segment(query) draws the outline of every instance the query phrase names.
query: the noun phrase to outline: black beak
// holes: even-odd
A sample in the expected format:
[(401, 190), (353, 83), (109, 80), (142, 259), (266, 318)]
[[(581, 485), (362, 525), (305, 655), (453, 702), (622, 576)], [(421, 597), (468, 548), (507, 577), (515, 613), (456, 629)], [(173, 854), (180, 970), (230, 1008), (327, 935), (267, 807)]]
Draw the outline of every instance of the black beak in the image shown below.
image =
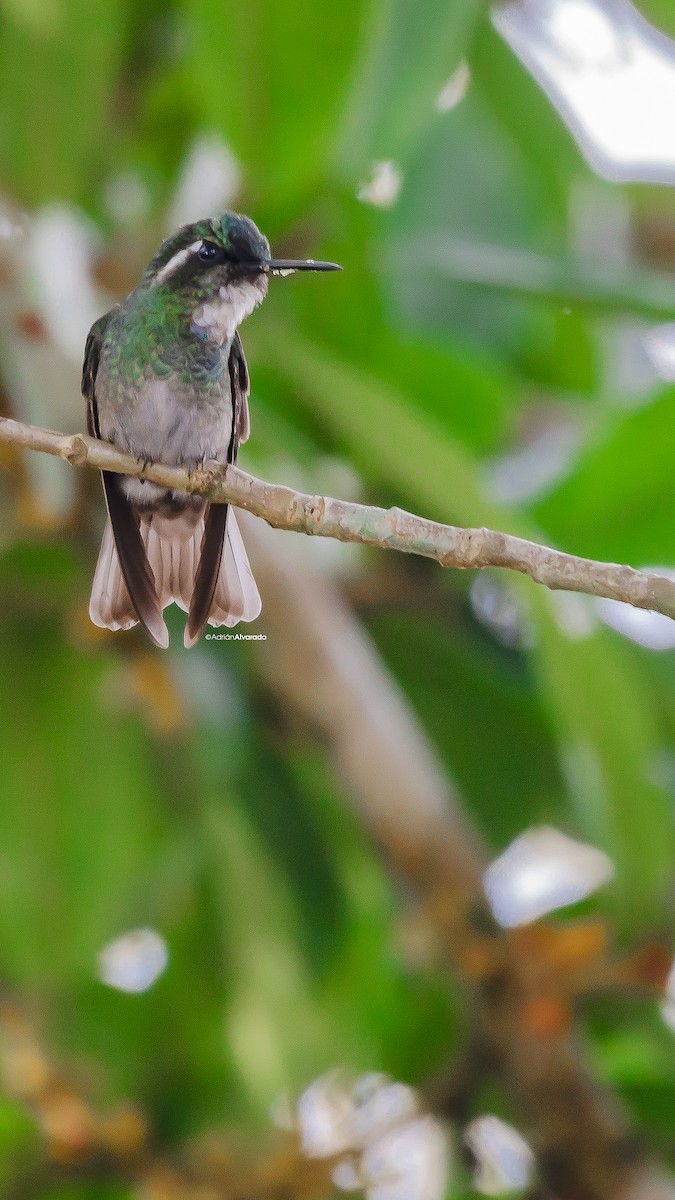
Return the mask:
[(301, 260), (270, 259), (265, 262), (263, 269), (270, 273), (274, 273), (301, 271), (323, 272), (332, 271), (338, 271), (342, 269), (340, 265), (331, 262), (311, 260), (313, 259)]

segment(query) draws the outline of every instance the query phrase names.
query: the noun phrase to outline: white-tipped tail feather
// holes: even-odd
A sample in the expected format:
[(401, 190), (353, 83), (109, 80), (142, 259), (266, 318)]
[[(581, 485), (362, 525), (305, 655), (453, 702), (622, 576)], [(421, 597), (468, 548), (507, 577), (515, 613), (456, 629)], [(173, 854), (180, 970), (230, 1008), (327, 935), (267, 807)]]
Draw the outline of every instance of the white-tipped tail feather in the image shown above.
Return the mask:
[[(187, 612), (190, 606), (201, 551), (205, 516), (191, 511), (181, 516), (167, 517), (154, 512), (141, 518), (140, 532), (154, 580), (161, 609), (174, 602)], [(211, 626), (234, 626), (240, 621), (249, 622), (257, 618), (263, 605), (253, 576), (234, 512), (230, 509), (227, 516), (227, 531), (218, 578), (208, 620)], [(127, 629), (138, 622), (121, 570), (109, 519), (105, 528), (93, 582), (89, 613), (94, 625), (112, 630)], [(190, 647), (197, 639), (189, 639), (186, 631), (185, 644)]]
[(113, 536), (110, 519), (106, 523), (93, 581), (89, 612), (90, 618), (95, 625), (112, 630), (127, 629), (137, 623), (138, 619), (132, 605), (121, 570)]

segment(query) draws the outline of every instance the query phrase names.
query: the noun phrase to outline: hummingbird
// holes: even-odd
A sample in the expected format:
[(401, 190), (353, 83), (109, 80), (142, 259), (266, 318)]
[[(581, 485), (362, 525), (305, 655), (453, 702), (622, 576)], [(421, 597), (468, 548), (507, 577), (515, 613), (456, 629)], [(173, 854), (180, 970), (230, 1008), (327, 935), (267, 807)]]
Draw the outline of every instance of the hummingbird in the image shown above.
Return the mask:
[[(238, 327), (266, 297), (270, 276), (302, 271), (339, 271), (335, 263), (272, 258), (268, 240), (248, 216), (230, 212), (184, 226), (163, 242), (135, 290), (92, 326), (86, 343), (82, 377), (89, 435), (107, 441), (144, 464), (159, 463), (193, 470), (211, 458), (225, 464), (236, 463), (238, 447), (249, 438), (249, 374)], [(188, 613), (183, 644), (193, 647), (206, 626), (231, 626), (256, 619), (261, 610), (261, 601), (234, 514), (226, 504), (211, 503), (198, 495), (160, 486), (146, 479), (101, 471), (108, 516), (93, 581), (89, 613), (94, 625), (113, 630), (126, 629), (140, 622), (156, 645), (165, 649), (170, 641), (162, 610), (174, 601)]]

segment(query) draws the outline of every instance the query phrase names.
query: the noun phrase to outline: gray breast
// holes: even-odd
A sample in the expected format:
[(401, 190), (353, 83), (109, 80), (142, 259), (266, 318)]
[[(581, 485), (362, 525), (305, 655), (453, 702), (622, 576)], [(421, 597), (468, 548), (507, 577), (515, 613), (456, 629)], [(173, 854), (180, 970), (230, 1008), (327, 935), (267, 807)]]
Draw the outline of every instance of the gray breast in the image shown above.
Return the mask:
[[(112, 379), (99, 391), (99, 418), (102, 437), (113, 442), (122, 450), (140, 460), (193, 468), (208, 458), (226, 462), (232, 428), (232, 408), (229, 379), (225, 371), (223, 380), (206, 394), (198, 393), (179, 384), (177, 380), (152, 378), (130, 391), (117, 390)], [(123, 487), (131, 502), (145, 506), (158, 502), (166, 496), (166, 491), (153, 484), (128, 477)]]
[(102, 436), (137, 458), (174, 465), (194, 465), (206, 458), (226, 460), (231, 434), (232, 408), (228, 378), (226, 374), (221, 386), (213, 387), (207, 395), (195, 392), (173, 381), (154, 378), (148, 380), (139, 388), (113, 396), (107, 388), (106, 399), (98, 404)]

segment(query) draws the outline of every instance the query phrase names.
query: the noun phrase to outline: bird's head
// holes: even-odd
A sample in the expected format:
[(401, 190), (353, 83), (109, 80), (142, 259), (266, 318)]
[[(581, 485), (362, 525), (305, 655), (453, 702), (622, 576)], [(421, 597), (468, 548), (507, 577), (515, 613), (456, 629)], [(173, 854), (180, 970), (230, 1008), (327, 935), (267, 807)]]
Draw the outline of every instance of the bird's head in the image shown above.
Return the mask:
[(336, 264), (311, 260), (289, 260), (272, 258), (268, 241), (249, 217), (227, 211), (223, 215), (184, 226), (164, 242), (146, 270), (142, 285), (147, 288), (169, 288), (174, 294), (183, 292), (197, 299), (201, 308), (196, 317), (196, 325), (202, 320), (204, 329), (213, 329), (218, 341), (230, 334), (265, 297), (270, 275), (289, 274), (298, 271), (329, 271), (341, 269)]

